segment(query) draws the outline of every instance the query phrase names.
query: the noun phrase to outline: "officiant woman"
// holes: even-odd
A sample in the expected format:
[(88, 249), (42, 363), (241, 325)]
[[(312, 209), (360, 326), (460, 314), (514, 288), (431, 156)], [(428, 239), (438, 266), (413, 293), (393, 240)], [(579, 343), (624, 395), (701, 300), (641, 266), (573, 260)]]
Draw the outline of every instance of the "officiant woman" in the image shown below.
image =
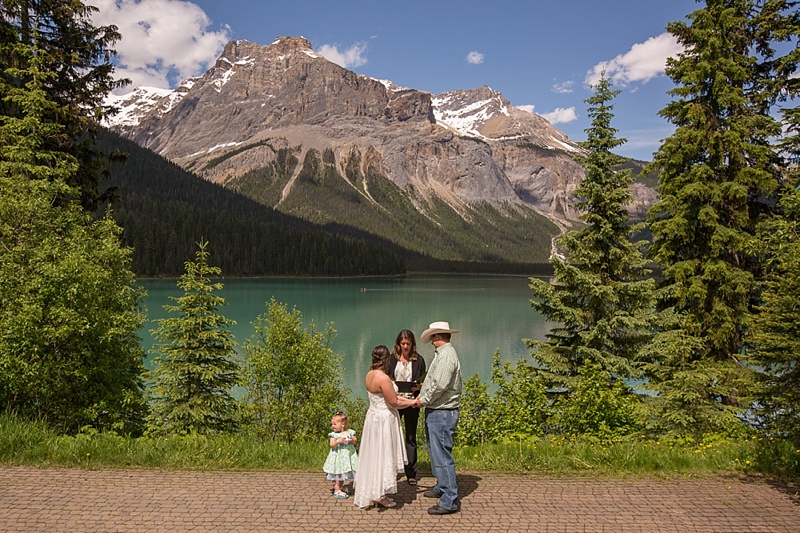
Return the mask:
[[(419, 395), (420, 387), (419, 379), (426, 371), (426, 364), (424, 359), (417, 351), (415, 337), (412, 331), (403, 328), (397, 335), (393, 351), (393, 357), (388, 367), (387, 372), (392, 380), (398, 382), (414, 382), (412, 392), (399, 392), (398, 396), (414, 399)], [(408, 483), (413, 486), (417, 484), (417, 431), (420, 409), (416, 407), (407, 407), (398, 411), (404, 425), (405, 445), (408, 462), (405, 466), (405, 473)]]

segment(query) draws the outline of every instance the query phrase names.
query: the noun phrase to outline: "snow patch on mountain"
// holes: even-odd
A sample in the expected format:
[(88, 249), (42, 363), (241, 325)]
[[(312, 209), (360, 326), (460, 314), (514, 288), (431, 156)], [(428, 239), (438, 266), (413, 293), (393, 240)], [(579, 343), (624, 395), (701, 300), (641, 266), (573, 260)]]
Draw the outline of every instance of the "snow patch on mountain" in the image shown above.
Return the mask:
[(203, 154), (210, 153), (218, 149), (238, 146), (244, 143), (240, 142), (230, 142), (216, 145), (208, 149), (193, 153), (190, 157), (195, 157)]
[(463, 107), (453, 106), (456, 101), (455, 97), (448, 93), (443, 93), (432, 98), (432, 104), (436, 121), (464, 135), (489, 140), (480, 133), (480, 127), (499, 112), (507, 116), (509, 115), (507, 107), (501, 102), (498, 110), (492, 109), (497, 100), (493, 98), (474, 102)]
[(184, 93), (174, 90), (151, 87), (139, 87), (123, 95), (109, 94), (105, 100), (105, 105), (114, 107), (118, 109), (117, 114), (104, 120), (103, 125), (107, 127), (119, 126), (124, 127), (136, 127), (143, 117), (157, 108), (161, 115), (170, 111), (181, 99)]
[(409, 90), (409, 88), (401, 86), (395, 83), (390, 80), (386, 79), (370, 78), (384, 85), (389, 91), (394, 92), (398, 92), (406, 90)]
[[(523, 112), (539, 117), (531, 111), (514, 107), (499, 93), (487, 86), (468, 91), (458, 90), (435, 95), (432, 99), (434, 118), (439, 125), (463, 135), (487, 141), (504, 141), (525, 138), (531, 134), (530, 130), (520, 124), (520, 120), (525, 121)], [(550, 134), (544, 141), (549, 149), (579, 152), (581, 148)], [(516, 130), (520, 133), (509, 135), (497, 130), (497, 126), (505, 121), (508, 124), (501, 129), (507, 133)]]
[(551, 136), (551, 140), (560, 148), (568, 151), (575, 152), (580, 152), (580, 150), (574, 146), (566, 143), (556, 138)]
[(217, 92), (220, 92), (223, 86), (227, 84), (236, 73), (238, 69), (255, 64), (255, 58), (247, 56), (232, 63), (228, 58), (220, 58), (220, 62), (225, 61), (230, 67), (222, 71), (215, 79), (210, 82)]

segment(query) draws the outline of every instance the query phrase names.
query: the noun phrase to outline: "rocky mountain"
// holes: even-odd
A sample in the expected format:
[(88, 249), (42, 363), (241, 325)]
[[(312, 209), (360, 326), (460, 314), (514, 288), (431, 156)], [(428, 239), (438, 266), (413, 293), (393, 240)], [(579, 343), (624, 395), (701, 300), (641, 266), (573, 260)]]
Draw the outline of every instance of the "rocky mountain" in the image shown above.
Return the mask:
[[(477, 261), (546, 261), (552, 237), (576, 220), (571, 193), (585, 174), (574, 158), (582, 149), (538, 115), (513, 107), (501, 94), (486, 86), (434, 95), (356, 74), (318, 55), (304, 37), (280, 37), (267, 47), (241, 40), (228, 43), (215, 65), (199, 78), (188, 80), (174, 91), (140, 88), (124, 96), (108, 99), (121, 111), (108, 126), (113, 130), (207, 180), (227, 186), (273, 208), (322, 224), (349, 226), (375, 233), (409, 248), (425, 251), (424, 241), (435, 236), (442, 243), (433, 254), (441, 258)], [(652, 202), (655, 193), (641, 185), (633, 211)]]

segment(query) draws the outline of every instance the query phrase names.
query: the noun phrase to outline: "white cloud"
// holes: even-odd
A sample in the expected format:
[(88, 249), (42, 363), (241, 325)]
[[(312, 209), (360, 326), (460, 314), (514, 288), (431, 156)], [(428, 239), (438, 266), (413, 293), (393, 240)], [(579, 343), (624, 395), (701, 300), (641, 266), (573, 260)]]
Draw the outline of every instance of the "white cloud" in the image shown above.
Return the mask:
[(317, 53), (329, 60), (345, 68), (351, 69), (366, 64), (367, 60), (365, 54), (367, 47), (366, 43), (363, 42), (352, 45), (348, 50), (340, 51), (337, 45), (331, 45), (325, 44), (320, 47)]
[(476, 65), (484, 63), (484, 54), (476, 51), (471, 51), (466, 57), (466, 61), (471, 64), (475, 64)]
[(554, 125), (560, 123), (568, 123), (577, 120), (577, 117), (574, 106), (569, 108), (557, 108), (551, 112), (541, 114), (541, 116)]
[(95, 25), (116, 25), (123, 37), (114, 46), (117, 52), (115, 77), (132, 79), (129, 89), (140, 86), (150, 86), (162, 88), (173, 88), (183, 80), (202, 74), (215, 61), (229, 39), (230, 31), (227, 26), (217, 32), (209, 29), (212, 22), (201, 8), (193, 3), (180, 0), (87, 0), (87, 4), (96, 6), (100, 11), (94, 14), (93, 21)]
[(574, 82), (572, 81), (565, 81), (567, 82), (555, 83), (552, 87), (552, 92), (562, 94), (567, 94), (573, 92), (573, 88)]
[(519, 106), (514, 106), (518, 109), (529, 112), (530, 113), (534, 113), (534, 110), (535, 106), (533, 105), (521, 105)]
[(620, 55), (609, 61), (602, 62), (594, 66), (587, 74), (585, 81), (588, 85), (595, 85), (599, 80), (604, 70), (607, 77), (618, 86), (625, 86), (632, 82), (640, 82), (645, 83), (651, 79), (664, 73), (667, 58), (679, 54), (683, 49), (672, 34), (665, 32), (642, 43), (634, 44), (627, 53)]

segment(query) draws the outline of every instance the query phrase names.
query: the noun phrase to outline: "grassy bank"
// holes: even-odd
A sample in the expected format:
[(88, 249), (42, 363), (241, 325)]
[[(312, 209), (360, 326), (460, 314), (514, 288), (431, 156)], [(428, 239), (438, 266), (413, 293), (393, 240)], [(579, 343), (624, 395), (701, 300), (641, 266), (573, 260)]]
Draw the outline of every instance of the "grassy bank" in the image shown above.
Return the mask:
[[(714, 475), (764, 474), (790, 482), (800, 470), (800, 452), (788, 444), (755, 436), (744, 439), (721, 439), (705, 442), (659, 442), (640, 437), (609, 443), (601, 443), (579, 438), (559, 438), (512, 440), (505, 443), (458, 447), (453, 451), (458, 469), (464, 471), (524, 472), (566, 476), (590, 475), (608, 477), (652, 476), (661, 477), (698, 477)], [(60, 435), (42, 425), (19, 421), (14, 416), (0, 415), (0, 463), (10, 465), (79, 467), (93, 469), (145, 468), (199, 470), (295, 470), (320, 471), (328, 449), (324, 438), (311, 443), (284, 443), (264, 440), (254, 435), (245, 433), (209, 437), (196, 435), (161, 438), (128, 438), (106, 433), (89, 432), (75, 436)], [(420, 459), (422, 471), (430, 471), (423, 444)]]

